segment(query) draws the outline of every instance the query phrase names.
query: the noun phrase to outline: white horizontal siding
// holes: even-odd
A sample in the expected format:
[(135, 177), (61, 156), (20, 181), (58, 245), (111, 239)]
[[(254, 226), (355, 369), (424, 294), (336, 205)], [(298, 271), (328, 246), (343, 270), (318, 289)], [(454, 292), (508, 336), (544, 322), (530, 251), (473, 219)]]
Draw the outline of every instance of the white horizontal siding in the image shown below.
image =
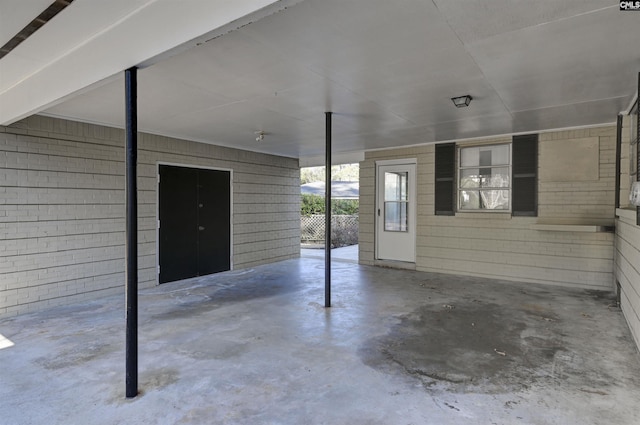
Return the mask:
[[(44, 117), (34, 116), (8, 127), (0, 128), (0, 317), (109, 294), (122, 292), (124, 279), (124, 171), (124, 134), (122, 130)], [(232, 169), (234, 178), (234, 266), (240, 268), (299, 256), (299, 172), (297, 160), (140, 133), (138, 141), (139, 286), (146, 287), (156, 284), (157, 166), (158, 162), (217, 168)]]
[(616, 222), (616, 242), (615, 275), (616, 279), (620, 285), (621, 292), (620, 295), (622, 309), (637, 344), (640, 348), (640, 226), (636, 225), (635, 216), (635, 211), (631, 210), (619, 211), (620, 215)]
[[(612, 290), (614, 233), (591, 233), (540, 231), (529, 228), (539, 220), (600, 220), (614, 222), (615, 127), (604, 127), (540, 134), (540, 140), (560, 143), (564, 140), (597, 136), (599, 148), (599, 168), (593, 173), (598, 179), (587, 182), (539, 182), (539, 217), (512, 217), (507, 214), (477, 213), (465, 213), (454, 216), (434, 216), (434, 145), (384, 151), (367, 152), (361, 165), (360, 222), (360, 261), (364, 264), (373, 264), (375, 247), (375, 160), (417, 158), (418, 186), (418, 225), (416, 243), (416, 270), (459, 274), (584, 288)], [(512, 139), (500, 137), (485, 142), (507, 142)], [(538, 167), (545, 167), (545, 158), (541, 154)]]

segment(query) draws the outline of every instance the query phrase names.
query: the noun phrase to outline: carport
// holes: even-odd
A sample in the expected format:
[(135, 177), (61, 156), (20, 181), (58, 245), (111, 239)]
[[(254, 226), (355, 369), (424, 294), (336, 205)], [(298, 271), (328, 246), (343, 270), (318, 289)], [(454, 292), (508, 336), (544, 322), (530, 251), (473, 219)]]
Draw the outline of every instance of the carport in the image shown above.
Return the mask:
[(330, 310), (322, 305), (324, 263), (321, 259), (302, 258), (168, 284), (140, 291), (140, 396), (125, 400), (122, 390), (123, 358), (122, 296), (112, 296), (3, 320), (2, 331), (16, 345), (0, 350), (2, 416), (5, 423), (115, 423), (344, 424), (467, 424), (471, 423), (526, 424), (637, 424), (637, 401), (640, 396), (640, 360), (619, 308), (609, 294), (539, 285), (356, 265), (346, 261), (333, 263), (334, 302)]
[[(607, 1), (531, 3), (447, 1), (208, 1), (143, 0), (115, 5), (89, 0), (0, 1), (2, 17), (0, 72), (0, 143), (2, 182), (0, 277), (0, 333), (8, 342), (0, 355), (7, 358), (9, 417), (17, 418), (30, 398), (60, 396), (60, 408), (30, 409), (34, 423), (50, 415), (76, 422), (95, 416), (124, 421), (142, 403), (150, 424), (172, 402), (176, 409), (168, 422), (294, 423), (317, 418), (317, 422), (410, 423), (476, 420), (536, 423), (548, 406), (547, 423), (602, 422), (605, 417), (632, 424), (638, 360), (634, 345), (640, 337), (640, 210), (627, 199), (638, 174), (638, 103), (640, 56), (621, 41), (640, 37), (636, 11)], [(361, 161), (359, 265), (335, 261), (334, 306), (329, 310), (331, 259), (299, 258), (299, 166)], [(136, 299), (140, 293), (140, 362), (131, 351), (128, 366), (141, 368), (139, 401), (123, 401), (121, 391), (124, 323), (116, 320), (126, 279), (129, 343), (136, 343)], [(31, 367), (53, 384), (40, 393), (31, 377), (13, 374)], [(71, 400), (92, 392), (95, 409)], [(136, 378), (127, 367), (129, 397), (136, 395)], [(193, 396), (178, 401), (172, 391)], [(77, 378), (96, 384), (88, 390)], [(105, 342), (89, 343), (105, 333)]]

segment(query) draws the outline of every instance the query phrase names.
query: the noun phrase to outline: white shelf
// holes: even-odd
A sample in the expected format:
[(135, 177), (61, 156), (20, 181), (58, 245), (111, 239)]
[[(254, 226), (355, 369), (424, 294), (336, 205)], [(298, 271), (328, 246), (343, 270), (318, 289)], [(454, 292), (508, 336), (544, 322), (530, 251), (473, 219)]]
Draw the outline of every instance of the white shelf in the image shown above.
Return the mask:
[(613, 232), (614, 228), (613, 224), (611, 225), (576, 223), (555, 223), (550, 222), (546, 223), (536, 223), (531, 225), (530, 228), (534, 230), (543, 231), (568, 232), (587, 232), (591, 233), (604, 232)]

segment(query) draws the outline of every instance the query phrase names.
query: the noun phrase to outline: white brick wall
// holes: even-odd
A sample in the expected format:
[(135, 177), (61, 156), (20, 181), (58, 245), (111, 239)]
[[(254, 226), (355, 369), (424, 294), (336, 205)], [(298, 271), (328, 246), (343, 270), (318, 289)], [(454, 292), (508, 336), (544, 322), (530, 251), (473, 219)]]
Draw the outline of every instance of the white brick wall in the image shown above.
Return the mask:
[(632, 209), (618, 210), (618, 218), (616, 221), (616, 233), (615, 276), (621, 287), (621, 306), (637, 345), (640, 347), (640, 226), (636, 225), (636, 211)]
[(616, 281), (620, 284), (620, 291), (621, 306), (637, 345), (640, 347), (640, 227), (636, 223), (636, 208), (629, 205), (630, 176), (629, 172), (630, 160), (629, 155), (631, 118), (628, 114), (623, 119), (623, 125), (621, 149), (620, 202), (622, 209), (617, 210), (614, 272)]
[[(34, 116), (8, 127), (0, 127), (0, 317), (123, 291), (124, 269), (124, 134), (122, 130), (38, 116)], [(297, 160), (140, 133), (138, 142), (139, 262), (140, 288), (156, 284), (156, 216), (157, 162), (234, 169), (234, 268), (241, 268), (299, 256), (299, 170)]]
[(630, 137), (631, 115), (624, 115), (623, 118), (621, 143), (620, 162), (620, 206), (624, 207), (629, 205), (629, 193), (631, 185), (630, 170)]
[[(531, 226), (539, 220), (572, 220), (582, 222), (614, 223), (615, 126), (540, 134), (540, 141), (551, 140), (560, 143), (564, 140), (591, 137), (599, 137), (599, 180), (586, 183), (539, 182), (539, 217), (513, 217), (509, 215), (485, 213), (459, 213), (455, 216), (434, 216), (434, 145), (395, 150), (368, 152), (361, 164), (360, 217), (360, 263), (374, 265), (375, 160), (417, 158), (418, 188), (417, 270), (470, 275), (519, 281), (598, 289), (612, 289), (613, 251), (614, 233), (587, 233), (532, 230)], [(488, 142), (509, 142), (511, 138), (482, 139)], [(538, 165), (543, 168), (546, 160), (541, 154)]]

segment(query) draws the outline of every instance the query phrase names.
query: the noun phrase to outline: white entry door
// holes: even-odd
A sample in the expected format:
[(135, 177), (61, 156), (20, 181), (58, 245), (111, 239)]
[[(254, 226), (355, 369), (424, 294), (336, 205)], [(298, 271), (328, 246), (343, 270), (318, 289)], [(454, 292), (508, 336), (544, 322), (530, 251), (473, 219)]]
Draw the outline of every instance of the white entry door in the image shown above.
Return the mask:
[(377, 195), (376, 216), (376, 259), (391, 260), (409, 262), (415, 262), (416, 212), (416, 164), (414, 159), (403, 161), (382, 161), (376, 164)]

